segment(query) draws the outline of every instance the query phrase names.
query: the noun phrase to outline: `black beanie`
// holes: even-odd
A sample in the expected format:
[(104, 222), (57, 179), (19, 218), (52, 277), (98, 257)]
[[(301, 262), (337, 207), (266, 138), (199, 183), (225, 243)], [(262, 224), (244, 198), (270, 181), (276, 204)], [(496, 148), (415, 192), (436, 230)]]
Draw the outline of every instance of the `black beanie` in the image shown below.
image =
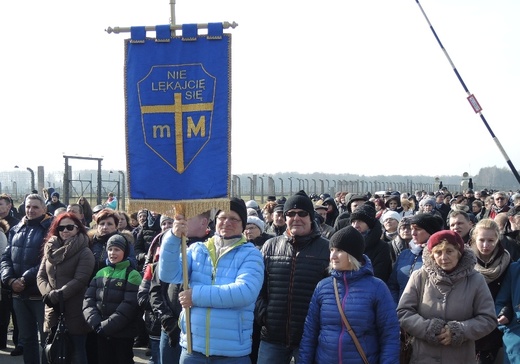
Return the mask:
[(287, 199), (284, 205), (284, 216), (290, 209), (300, 209), (308, 212), (312, 220), (314, 220), (314, 206), (312, 201), (308, 195), (306, 194), (304, 190), (301, 190), (295, 194)]
[(417, 214), (412, 217), (409, 224), (414, 224), (418, 226), (423, 229), (431, 235), (439, 231), (443, 230), (444, 224), (441, 217), (427, 213), (420, 213), (422, 214)]
[(240, 198), (232, 197), (230, 200), (230, 210), (236, 212), (239, 216), (242, 222), (242, 225), (243, 229), (241, 230), (245, 230), (247, 223), (247, 208), (244, 201)]
[(335, 248), (340, 249), (346, 252), (360, 262), (363, 262), (363, 255), (365, 247), (364, 239), (360, 232), (350, 225), (346, 227), (342, 228), (332, 235), (330, 239), (329, 246), (331, 248)]
[(375, 209), (371, 206), (366, 204), (364, 204), (355, 209), (350, 216), (350, 221), (359, 220), (360, 220), (366, 223), (371, 230), (375, 225), (377, 220), (376, 217), (376, 213)]
[(366, 202), (367, 200), (366, 196), (357, 194), (350, 194), (346, 200), (346, 207), (348, 212), (352, 212), (351, 208), (352, 202), (356, 201), (361, 200)]
[(274, 207), (273, 212), (279, 211), (282, 211), (283, 213), (284, 205), (282, 204), (278, 204)]
[(115, 234), (108, 239), (106, 247), (107, 252), (109, 248), (113, 246), (117, 247), (123, 251), (124, 251), (124, 258), (128, 257), (129, 253), (129, 249), (127, 249), (128, 245), (126, 238), (119, 234)]

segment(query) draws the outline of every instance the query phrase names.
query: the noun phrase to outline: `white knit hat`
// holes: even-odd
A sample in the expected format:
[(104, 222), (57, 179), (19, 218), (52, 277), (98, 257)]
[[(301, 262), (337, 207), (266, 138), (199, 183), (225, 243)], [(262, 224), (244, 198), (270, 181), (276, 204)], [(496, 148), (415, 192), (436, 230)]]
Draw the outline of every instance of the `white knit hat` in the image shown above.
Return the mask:
[(255, 216), (248, 216), (247, 220), (247, 224), (253, 224), (257, 226), (263, 233), (264, 230), (264, 222), (259, 218)]
[(394, 219), (398, 222), (400, 222), (402, 217), (398, 212), (389, 210), (391, 211), (386, 211), (382, 216), (380, 221), (383, 222), (387, 219), (392, 218), (390, 219)]

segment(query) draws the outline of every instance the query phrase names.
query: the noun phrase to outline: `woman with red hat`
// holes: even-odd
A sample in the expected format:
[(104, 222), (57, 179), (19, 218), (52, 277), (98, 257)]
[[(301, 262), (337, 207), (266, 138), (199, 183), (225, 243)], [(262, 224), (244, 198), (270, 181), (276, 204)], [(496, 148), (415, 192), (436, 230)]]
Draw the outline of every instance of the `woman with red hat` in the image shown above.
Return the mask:
[(483, 275), (475, 270), (476, 258), (471, 248), (465, 246), (460, 234), (447, 230), (443, 230), (433, 234), (428, 241), (427, 248), (423, 250), (423, 268), (412, 273), (398, 304), (397, 311), (401, 327), (413, 337), (411, 363), (433, 362), (450, 363), (466, 363), (475, 362), (475, 341), (490, 333), (497, 325), (493, 299)]

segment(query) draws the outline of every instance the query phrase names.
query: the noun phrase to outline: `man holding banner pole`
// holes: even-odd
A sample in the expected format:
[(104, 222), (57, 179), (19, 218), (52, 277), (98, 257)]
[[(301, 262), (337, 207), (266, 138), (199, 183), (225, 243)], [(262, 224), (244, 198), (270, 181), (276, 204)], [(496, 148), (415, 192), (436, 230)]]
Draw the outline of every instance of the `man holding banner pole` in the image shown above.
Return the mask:
[[(179, 294), (179, 300), (183, 308), (179, 322), (181, 327), (180, 344), (182, 348), (180, 363), (186, 364), (195, 363), (221, 363), (232, 364), (250, 363), (249, 355), (251, 351), (254, 309), (255, 303), (263, 283), (264, 267), (262, 255), (252, 243), (248, 243), (243, 233), (247, 222), (247, 210), (243, 200), (231, 197), (229, 210), (221, 210), (217, 213), (215, 235), (205, 242), (194, 242), (188, 247), (185, 257), (181, 255), (181, 240), (187, 233), (187, 220), (181, 215), (177, 215), (172, 229), (165, 234), (161, 248), (158, 273), (161, 280), (170, 283), (182, 283), (184, 277), (182, 265), (184, 259), (187, 264), (187, 272), (190, 288)], [(187, 328), (186, 314), (190, 314), (191, 330)], [(191, 331), (191, 349), (188, 345), (189, 341), (187, 335)]]

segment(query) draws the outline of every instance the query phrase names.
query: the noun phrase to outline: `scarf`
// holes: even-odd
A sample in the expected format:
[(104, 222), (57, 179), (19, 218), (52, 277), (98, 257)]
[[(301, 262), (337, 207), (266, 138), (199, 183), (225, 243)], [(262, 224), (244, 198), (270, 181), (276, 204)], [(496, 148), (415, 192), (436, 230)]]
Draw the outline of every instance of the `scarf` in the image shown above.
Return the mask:
[(242, 239), (242, 235), (241, 235), (237, 237), (232, 237), (228, 239), (226, 239), (221, 236), (217, 234), (215, 234), (214, 244), (215, 246), (216, 257), (217, 259), (233, 247), (235, 243)]
[(425, 244), (416, 244), (414, 240), (411, 240), (409, 243), (409, 245), (410, 249), (413, 254), (418, 255), (423, 251), (424, 245)]
[(82, 234), (78, 234), (64, 241), (57, 236), (52, 236), (46, 243), (44, 247), (44, 257), (53, 265), (57, 265), (61, 263), (69, 257), (71, 257), (84, 248), (87, 248), (89, 240), (87, 235)]
[(386, 237), (389, 241), (394, 239), (398, 234), (398, 233), (397, 229), (395, 232), (389, 232), (385, 231), (385, 233), (384, 233)]
[(429, 279), (437, 288), (442, 295), (447, 295), (456, 282), (472, 274), (477, 274), (474, 268), (477, 261), (475, 254), (471, 248), (466, 247), (454, 270), (449, 272), (444, 271), (435, 261), (432, 253), (427, 249), (423, 249), (423, 265), (428, 273)]
[[(510, 259), (510, 255), (508, 251), (504, 249), (499, 249), (495, 249), (489, 261), (485, 262), (480, 258), (480, 254), (477, 253), (477, 263), (474, 268), (483, 275), (485, 279), (487, 284), (491, 283), (498, 278), (505, 272), (509, 265)], [(503, 250), (502, 254), (499, 254), (501, 250)], [(500, 242), (496, 243), (500, 245)]]

